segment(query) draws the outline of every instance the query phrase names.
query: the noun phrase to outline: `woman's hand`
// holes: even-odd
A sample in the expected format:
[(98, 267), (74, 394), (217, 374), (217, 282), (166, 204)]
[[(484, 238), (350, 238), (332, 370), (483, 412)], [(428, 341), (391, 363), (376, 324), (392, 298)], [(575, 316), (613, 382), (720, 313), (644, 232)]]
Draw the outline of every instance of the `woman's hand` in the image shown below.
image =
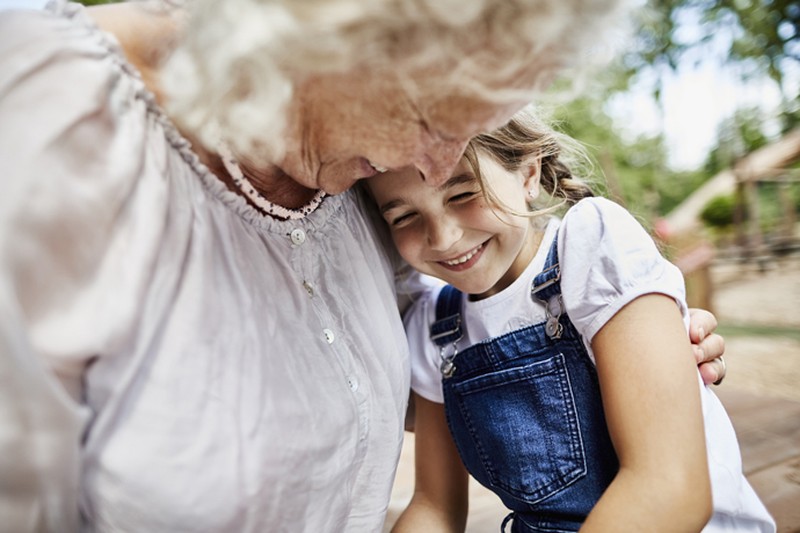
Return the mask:
[(723, 338), (714, 332), (718, 324), (714, 315), (708, 311), (701, 309), (689, 309), (690, 321), (689, 334), (695, 359), (703, 381), (707, 384), (720, 384), (726, 375), (726, 366), (722, 357), (725, 347)]

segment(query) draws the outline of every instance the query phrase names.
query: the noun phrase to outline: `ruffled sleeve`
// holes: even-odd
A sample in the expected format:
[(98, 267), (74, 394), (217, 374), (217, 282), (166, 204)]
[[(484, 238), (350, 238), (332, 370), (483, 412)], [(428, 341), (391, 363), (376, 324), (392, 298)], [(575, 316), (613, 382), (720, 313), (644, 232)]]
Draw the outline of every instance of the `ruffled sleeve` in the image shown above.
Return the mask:
[[(124, 339), (138, 313), (139, 295), (155, 252), (152, 244), (165, 217), (159, 200), (166, 185), (144, 175), (159, 176), (155, 168), (146, 173), (143, 166), (155, 163), (145, 158), (148, 100), (141, 97), (142, 83), (131, 75), (113, 41), (91, 24), (80, 5), (52, 1), (47, 11), (10, 11), (0, 13), (0, 212), (0, 500), (0, 515), (8, 531), (73, 531), (78, 529), (79, 440), (89, 415), (81, 404), (81, 375), (92, 359), (110, 353)], [(152, 210), (151, 224), (132, 224), (132, 206), (146, 199)]]
[(568, 211), (559, 232), (559, 254), (562, 271), (562, 293), (566, 309), (572, 322), (588, 343), (610, 318), (634, 299), (645, 294), (660, 293), (674, 298), (687, 320), (684, 283), (680, 271), (662, 256), (653, 240), (631, 214), (620, 206), (604, 198), (591, 198), (580, 202)]

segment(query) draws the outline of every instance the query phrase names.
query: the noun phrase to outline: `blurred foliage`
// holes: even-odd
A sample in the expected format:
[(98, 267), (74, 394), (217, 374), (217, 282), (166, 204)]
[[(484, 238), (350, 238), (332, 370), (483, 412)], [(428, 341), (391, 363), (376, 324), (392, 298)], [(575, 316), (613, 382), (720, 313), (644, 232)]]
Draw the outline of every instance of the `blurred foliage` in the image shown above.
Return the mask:
[(736, 202), (734, 193), (726, 195), (720, 195), (713, 198), (708, 202), (702, 210), (700, 216), (704, 223), (709, 226), (715, 228), (725, 228), (729, 227), (733, 224), (735, 207)]
[[(774, 182), (759, 183), (758, 190), (758, 198), (760, 230), (765, 233), (771, 233), (779, 230), (783, 224), (784, 220), (784, 215), (782, 208), (781, 200), (779, 196), (779, 184)], [(800, 211), (800, 184), (794, 183), (787, 187), (787, 194), (790, 200), (793, 204), (796, 212)]]
[(636, 49), (626, 56), (625, 64), (630, 75), (650, 67), (666, 67), (675, 70), (681, 62), (694, 56), (696, 62), (707, 59), (707, 54), (698, 52), (708, 52), (712, 40), (719, 48), (714, 58), (736, 65), (743, 79), (766, 75), (777, 83), (782, 90), (786, 101), (783, 132), (798, 124), (798, 95), (788, 93), (784, 84), (786, 72), (800, 66), (800, 4), (795, 0), (649, 0), (639, 20)]
[[(744, 156), (768, 143), (767, 124), (777, 122), (782, 133), (800, 125), (800, 96), (786, 84), (786, 73), (800, 68), (800, 4), (795, 0), (648, 0), (640, 15), (633, 45), (614, 68), (608, 69), (602, 76), (602, 87), (593, 91), (592, 96), (574, 102), (559, 112), (563, 131), (589, 144), (609, 182), (609, 194), (643, 217), (652, 218), (666, 214), (706, 181)], [(693, 171), (679, 172), (669, 169), (665, 140), (662, 136), (630, 138), (620, 136), (619, 129), (603, 110), (614, 95), (623, 93), (643, 78), (653, 80), (653, 98), (660, 101), (664, 76), (682, 67), (696, 65), (706, 61), (715, 62), (740, 75), (743, 80), (764, 79), (772, 80), (780, 90), (783, 100), (779, 109), (768, 112), (757, 108), (741, 108), (717, 126), (717, 145), (711, 150), (703, 166)]]
[(710, 175), (714, 175), (722, 170), (733, 166), (740, 157), (766, 145), (769, 141), (763, 131), (763, 125), (767, 118), (762, 110), (754, 108), (744, 108), (736, 111), (734, 115), (722, 121), (717, 127), (717, 145), (709, 154), (703, 170)]
[[(757, 186), (757, 193), (756, 198), (759, 223), (759, 230), (765, 234), (780, 231), (785, 221), (782, 202), (780, 196), (780, 188), (785, 187), (789, 202), (794, 206), (795, 211), (800, 211), (800, 183), (781, 184), (776, 182), (760, 182)], [(702, 221), (717, 234), (722, 234), (732, 231), (735, 217), (737, 197), (735, 193), (713, 197), (703, 208), (700, 215)], [(744, 205), (743, 214), (743, 222), (747, 222), (750, 218), (749, 209)]]
[(628, 139), (620, 135), (612, 119), (604, 110), (603, 95), (577, 99), (555, 110), (553, 116), (560, 130), (582, 142), (594, 160), (600, 177), (605, 178), (605, 183), (598, 183), (601, 193), (628, 207), (633, 212), (647, 220), (653, 220), (667, 213), (708, 178), (704, 172), (677, 172), (669, 169), (667, 163), (667, 150), (664, 138), (660, 136), (650, 137), (644, 136)]

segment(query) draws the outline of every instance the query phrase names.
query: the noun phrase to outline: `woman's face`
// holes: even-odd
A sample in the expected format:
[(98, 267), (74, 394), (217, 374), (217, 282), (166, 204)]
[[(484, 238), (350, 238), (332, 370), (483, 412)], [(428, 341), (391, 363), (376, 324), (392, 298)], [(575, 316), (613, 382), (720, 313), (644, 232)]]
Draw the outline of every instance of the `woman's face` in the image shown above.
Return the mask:
[(317, 77), (300, 85), (290, 114), (286, 155), (280, 165), (282, 170), (306, 187), (322, 189), (333, 195), (349, 188), (359, 179), (371, 177), (386, 169), (416, 168), (428, 183), (437, 186), (447, 180), (458, 163), (468, 140), (476, 134), (496, 128), (506, 122), (525, 102), (497, 104), (461, 95), (449, 95), (430, 89), (417, 91), (418, 95), (412, 96), (398, 83), (367, 72), (363, 74), (334, 74)]

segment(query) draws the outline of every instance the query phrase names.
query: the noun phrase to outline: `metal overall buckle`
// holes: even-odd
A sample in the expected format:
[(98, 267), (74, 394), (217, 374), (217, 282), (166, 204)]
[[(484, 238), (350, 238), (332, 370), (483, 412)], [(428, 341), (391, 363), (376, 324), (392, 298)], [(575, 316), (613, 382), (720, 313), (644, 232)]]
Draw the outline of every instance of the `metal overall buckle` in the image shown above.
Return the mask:
[(553, 296), (546, 302), (545, 309), (546, 318), (545, 331), (552, 340), (560, 339), (563, 333), (563, 326), (560, 322), (560, 317), (563, 312), (563, 301), (560, 293)]
[(440, 371), (445, 379), (452, 376), (456, 369), (454, 362), (455, 357), (458, 353), (457, 342), (464, 336), (461, 332), (461, 320), (460, 316), (456, 318), (454, 327), (449, 330), (440, 332), (430, 337), (435, 343), (437, 339), (448, 337), (455, 334), (459, 334), (452, 342), (452, 353), (449, 355), (445, 355), (447, 345), (441, 345), (439, 351), (440, 361)]
[(555, 270), (555, 275), (549, 279), (531, 289), (531, 295), (544, 303), (546, 318), (545, 330), (548, 336), (553, 340), (560, 339), (563, 333), (563, 326), (560, 322), (560, 317), (563, 313), (563, 301), (560, 291), (546, 300), (536, 297), (536, 294), (548, 287), (560, 281), (560, 269), (558, 264), (555, 264), (542, 272), (545, 273)]

